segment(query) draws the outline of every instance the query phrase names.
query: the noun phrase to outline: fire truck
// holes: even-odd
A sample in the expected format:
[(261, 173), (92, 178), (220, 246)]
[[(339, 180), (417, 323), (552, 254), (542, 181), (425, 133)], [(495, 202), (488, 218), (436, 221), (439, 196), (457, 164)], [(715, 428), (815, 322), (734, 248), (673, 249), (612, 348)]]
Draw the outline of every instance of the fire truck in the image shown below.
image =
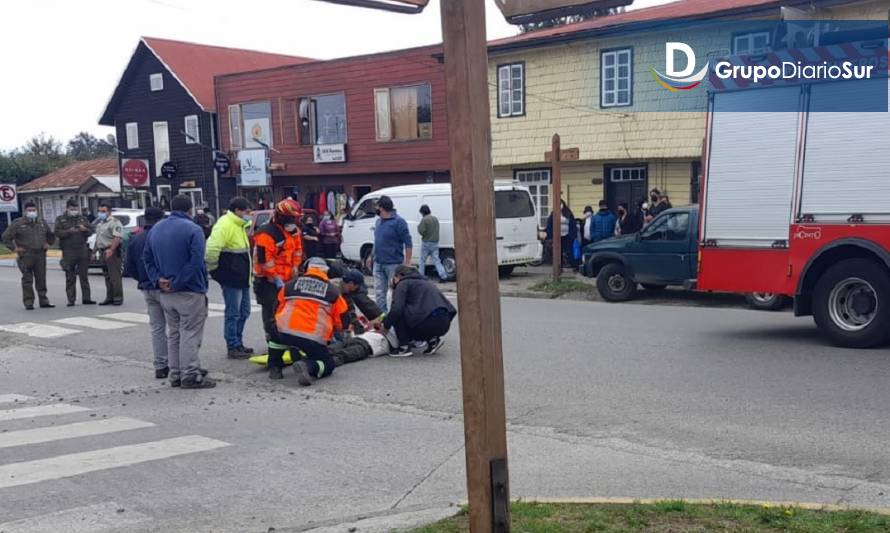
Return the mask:
[[(775, 82), (755, 87), (718, 80), (710, 92), (704, 155), (700, 228), (698, 289), (747, 293), (774, 293), (793, 297), (795, 316), (811, 316), (830, 342), (841, 347), (868, 348), (890, 343), (890, 132), (890, 112), (827, 112), (833, 102), (856, 100), (858, 91), (887, 87), (887, 79), (881, 76), (872, 80), (789, 83)], [(779, 61), (783, 56), (874, 65), (878, 71), (887, 73), (887, 44), (854, 42), (806, 49), (786, 50), (748, 61)], [(769, 99), (780, 112), (743, 112), (756, 98)]]

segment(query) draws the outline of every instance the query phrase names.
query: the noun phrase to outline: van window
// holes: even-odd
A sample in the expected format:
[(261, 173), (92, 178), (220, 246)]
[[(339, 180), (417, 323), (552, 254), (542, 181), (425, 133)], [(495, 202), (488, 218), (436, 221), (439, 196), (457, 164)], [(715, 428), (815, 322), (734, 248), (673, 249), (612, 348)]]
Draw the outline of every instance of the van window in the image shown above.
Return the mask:
[(504, 190), (502, 191), (495, 191), (495, 216), (499, 219), (520, 218), (535, 217), (535, 210), (528, 193), (524, 191), (512, 190)]
[(374, 218), (376, 217), (376, 198), (370, 198), (372, 199), (367, 199), (359, 205), (356, 209), (354, 213), (354, 217), (356, 220)]

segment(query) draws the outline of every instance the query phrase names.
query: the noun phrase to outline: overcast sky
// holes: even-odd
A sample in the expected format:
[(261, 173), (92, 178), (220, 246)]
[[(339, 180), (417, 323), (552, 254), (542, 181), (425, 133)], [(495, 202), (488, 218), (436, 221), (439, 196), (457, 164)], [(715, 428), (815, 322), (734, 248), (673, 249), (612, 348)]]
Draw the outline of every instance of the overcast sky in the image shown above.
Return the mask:
[[(35, 134), (45, 133), (65, 142), (78, 132), (85, 130), (103, 138), (113, 130), (96, 124), (141, 35), (326, 59), (436, 43), (441, 40), (438, 0), (433, 0), (422, 15), (408, 16), (347, 7), (306, 0), (29, 0), (4, 3), (5, 26), (0, 33), (3, 79), (0, 83), (0, 98), (6, 110), (0, 134), (0, 150), (9, 150), (22, 145)], [(514, 27), (506, 23), (491, 0), (486, 0), (488, 38), (498, 38), (518, 33)], [(672, 0), (635, 0), (634, 8), (664, 3)]]

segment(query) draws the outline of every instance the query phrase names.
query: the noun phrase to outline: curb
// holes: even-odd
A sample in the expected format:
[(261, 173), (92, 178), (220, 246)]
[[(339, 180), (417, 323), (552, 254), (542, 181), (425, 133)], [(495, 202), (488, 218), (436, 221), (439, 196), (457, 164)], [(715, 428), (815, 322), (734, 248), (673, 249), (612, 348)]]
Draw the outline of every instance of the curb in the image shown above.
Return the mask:
[(439, 507), (363, 518), (350, 522), (346, 522), (334, 525), (326, 525), (317, 527), (289, 528), (276, 528), (276, 531), (287, 532), (320, 533), (388, 533), (392, 531), (403, 531), (412, 530), (442, 520), (456, 516), (462, 508), (455, 506)]
[[(810, 502), (776, 501), (736, 499), (716, 499), (710, 498), (700, 499), (676, 498), (676, 500), (693, 505), (705, 505), (726, 504), (767, 507), (793, 507), (807, 510), (820, 511), (863, 511), (881, 515), (890, 516), (890, 507), (864, 507)], [(628, 505), (637, 504), (650, 505), (662, 502), (675, 500), (671, 498), (638, 498), (604, 497), (531, 497), (527, 498), (517, 498), (510, 501), (514, 502), (552, 504), (583, 504)], [(459, 506), (466, 506), (468, 502), (462, 501)]]

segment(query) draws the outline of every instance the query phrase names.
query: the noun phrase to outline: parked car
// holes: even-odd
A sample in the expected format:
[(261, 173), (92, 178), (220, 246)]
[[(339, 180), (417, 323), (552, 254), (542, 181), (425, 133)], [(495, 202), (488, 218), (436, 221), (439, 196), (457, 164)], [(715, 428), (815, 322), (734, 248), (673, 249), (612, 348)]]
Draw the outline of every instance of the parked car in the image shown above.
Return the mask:
[[(112, 208), (112, 216), (122, 223), (124, 231), (123, 241), (121, 250), (122, 266), (125, 262), (127, 244), (130, 236), (138, 234), (142, 231), (142, 224), (144, 213), (144, 209), (138, 209)], [(90, 258), (90, 268), (102, 268), (104, 262), (96, 254), (92, 254)], [(90, 250), (93, 250), (95, 243), (96, 236), (94, 232), (87, 240)], [(93, 226), (95, 227), (98, 222), (94, 221)]]
[[(636, 234), (616, 237), (588, 245), (583, 250), (582, 274), (596, 279), (597, 289), (603, 299), (610, 302), (626, 301), (632, 299), (639, 286), (652, 291), (662, 290), (668, 286), (681, 286), (688, 289), (696, 288), (698, 269), (698, 233), (699, 211), (697, 206), (669, 209), (661, 214)], [(759, 293), (746, 295), (749, 305), (756, 309), (777, 310), (787, 306), (787, 298), (781, 295)]]
[[(422, 184), (393, 187), (378, 190), (364, 196), (343, 222), (341, 252), (346, 260), (368, 267), (373, 249), (376, 202), (383, 194), (391, 198), (399, 215), (407, 221), (415, 245), (412, 261), (417, 266), (420, 258), (420, 239), (417, 228), (420, 218), (419, 209), (421, 205), (427, 204), (440, 223), (440, 238), (439, 242), (440, 258), (449, 277), (455, 277), (457, 267), (454, 254), (454, 225), (450, 184)], [(501, 275), (508, 275), (514, 268), (540, 260), (542, 251), (541, 244), (538, 238), (538, 217), (528, 189), (512, 183), (494, 184), (498, 266)]]

